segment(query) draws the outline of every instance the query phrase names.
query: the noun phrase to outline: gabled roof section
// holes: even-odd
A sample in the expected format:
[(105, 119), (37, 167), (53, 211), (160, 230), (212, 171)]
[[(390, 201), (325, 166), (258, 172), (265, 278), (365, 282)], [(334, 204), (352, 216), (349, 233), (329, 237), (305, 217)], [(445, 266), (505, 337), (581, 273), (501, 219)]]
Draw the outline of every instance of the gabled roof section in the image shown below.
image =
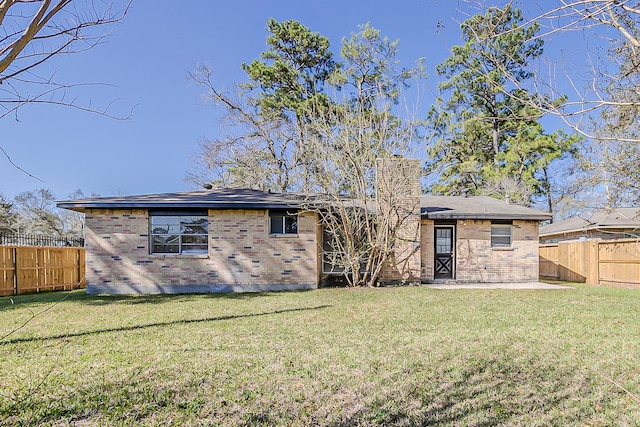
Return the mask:
[(279, 209), (297, 207), (306, 199), (304, 195), (293, 193), (274, 193), (250, 189), (237, 189), (230, 189), (198, 190), (199, 191), (166, 193), (126, 196), (102, 197), (61, 201), (57, 202), (57, 207), (82, 212), (88, 209), (125, 209), (142, 208), (183, 209), (187, 208), (212, 209)]
[(560, 234), (577, 232), (600, 229), (635, 229), (640, 230), (640, 208), (627, 207), (595, 211), (591, 216), (577, 216), (566, 220), (555, 222), (540, 228), (540, 236), (542, 237)]
[(505, 201), (486, 196), (421, 196), (421, 213), (423, 218), (434, 219), (468, 219), (513, 220), (513, 219), (543, 221), (551, 219), (552, 215), (548, 213), (537, 211), (533, 209), (509, 203)]

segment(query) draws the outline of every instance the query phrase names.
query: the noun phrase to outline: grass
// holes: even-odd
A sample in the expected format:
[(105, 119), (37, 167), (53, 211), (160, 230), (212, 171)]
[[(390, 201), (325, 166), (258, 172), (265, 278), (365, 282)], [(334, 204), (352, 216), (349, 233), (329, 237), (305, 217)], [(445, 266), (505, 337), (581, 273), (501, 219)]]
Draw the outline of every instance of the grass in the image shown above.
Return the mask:
[(34, 314), (46, 311), (0, 342), (0, 425), (323, 425), (548, 426), (631, 426), (640, 424), (640, 295), (638, 291), (577, 285), (575, 289), (558, 291), (434, 290), (423, 286), (373, 289), (326, 289), (304, 292), (213, 295), (139, 296), (90, 296), (79, 291), (0, 298), (0, 337), (22, 324)]

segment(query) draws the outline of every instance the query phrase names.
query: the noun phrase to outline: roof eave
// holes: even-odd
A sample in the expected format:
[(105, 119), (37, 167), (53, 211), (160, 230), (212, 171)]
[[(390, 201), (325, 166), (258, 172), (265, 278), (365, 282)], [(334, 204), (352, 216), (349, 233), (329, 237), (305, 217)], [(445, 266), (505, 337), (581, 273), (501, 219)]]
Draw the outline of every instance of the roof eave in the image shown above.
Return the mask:
[(540, 237), (552, 236), (559, 235), (563, 235), (571, 233), (585, 232), (595, 230), (618, 230), (631, 229), (636, 230), (640, 229), (640, 226), (628, 225), (627, 226), (621, 225), (596, 225), (598, 224), (579, 228), (570, 229), (562, 230), (556, 230), (549, 232), (545, 232), (541, 230)]
[(520, 220), (543, 221), (551, 219), (552, 215), (543, 213), (535, 214), (512, 214), (490, 213), (475, 214), (463, 213), (442, 213), (426, 212), (421, 214), (423, 218), (436, 220), (441, 219), (457, 219), (465, 220), (468, 219), (501, 220)]
[(279, 203), (267, 202), (244, 203), (240, 202), (236, 203), (223, 203), (201, 202), (188, 203), (182, 202), (178, 203), (172, 202), (165, 202), (151, 203), (147, 202), (131, 203), (103, 203), (99, 202), (91, 203), (68, 203), (65, 202), (56, 204), (58, 207), (79, 212), (84, 212), (89, 209), (152, 209), (156, 208), (175, 209), (195, 208), (206, 209), (271, 209), (294, 208), (299, 208), (301, 204), (288, 202)]

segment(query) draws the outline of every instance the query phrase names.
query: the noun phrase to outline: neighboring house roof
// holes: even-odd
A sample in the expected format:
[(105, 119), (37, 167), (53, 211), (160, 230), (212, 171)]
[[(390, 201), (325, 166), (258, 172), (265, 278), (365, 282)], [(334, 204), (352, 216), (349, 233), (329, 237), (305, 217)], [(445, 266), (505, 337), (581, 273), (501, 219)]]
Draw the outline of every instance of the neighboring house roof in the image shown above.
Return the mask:
[(422, 216), (431, 219), (483, 219), (506, 220), (511, 219), (534, 220), (540, 221), (549, 220), (552, 216), (551, 214), (534, 210), (530, 208), (508, 203), (505, 201), (486, 196), (421, 196), (421, 208)]
[(582, 232), (590, 230), (615, 229), (623, 229), (640, 230), (640, 208), (618, 208), (596, 211), (589, 218), (578, 216), (566, 220), (555, 222), (540, 228), (540, 236), (543, 237), (567, 233)]
[[(248, 189), (216, 189), (181, 192), (126, 196), (101, 197), (62, 201), (57, 203), (57, 207), (83, 212), (87, 209), (117, 209), (146, 208), (169, 209), (191, 208), (236, 209), (281, 209), (299, 206), (309, 199), (307, 195), (295, 193), (274, 193)], [(547, 220), (551, 218), (550, 214), (517, 205), (509, 204), (504, 201), (484, 196), (421, 196), (421, 213), (423, 217), (431, 219), (505, 219)]]

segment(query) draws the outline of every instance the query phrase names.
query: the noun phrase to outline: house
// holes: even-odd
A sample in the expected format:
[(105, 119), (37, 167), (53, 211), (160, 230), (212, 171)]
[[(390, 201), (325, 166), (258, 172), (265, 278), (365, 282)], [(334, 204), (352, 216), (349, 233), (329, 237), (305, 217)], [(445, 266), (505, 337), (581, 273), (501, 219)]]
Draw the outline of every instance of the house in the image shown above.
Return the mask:
[[(87, 293), (170, 293), (313, 289), (322, 285), (323, 279), (332, 273), (323, 262), (323, 232), (317, 213), (303, 209), (304, 196), (295, 194), (279, 194), (247, 189), (224, 189), (121, 197), (102, 197), (58, 202), (58, 207), (85, 213)], [(538, 222), (549, 219), (550, 215), (487, 197), (420, 196), (417, 184), (411, 191), (418, 208), (403, 223), (406, 238), (394, 247), (395, 255), (382, 275), (383, 281), (426, 282), (440, 280), (453, 280), (465, 282), (525, 282), (538, 280)]]
[(625, 207), (599, 210), (590, 215), (578, 215), (572, 218), (540, 227), (540, 239), (541, 243), (556, 243), (561, 241), (602, 239), (604, 240), (634, 237), (640, 236), (640, 208)]
[(552, 215), (486, 196), (422, 196), (421, 201), (421, 280), (454, 279), (461, 282), (497, 283), (506, 282), (529, 282), (538, 280), (538, 230), (540, 221), (548, 220)]

